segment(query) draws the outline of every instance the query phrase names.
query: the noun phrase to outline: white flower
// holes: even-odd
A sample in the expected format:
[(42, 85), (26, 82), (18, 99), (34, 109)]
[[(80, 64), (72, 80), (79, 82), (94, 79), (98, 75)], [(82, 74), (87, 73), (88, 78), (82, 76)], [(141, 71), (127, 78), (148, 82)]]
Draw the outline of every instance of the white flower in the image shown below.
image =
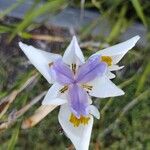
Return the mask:
[(44, 105), (61, 105), (58, 117), (60, 123), (64, 131), (68, 137), (72, 142), (77, 150), (88, 150), (93, 123), (93, 115), (98, 119), (100, 118), (100, 114), (96, 107), (92, 105), (91, 96), (102, 98), (110, 97), (119, 96), (125, 93), (120, 89), (109, 79), (108, 72), (111, 74), (112, 73), (108, 71), (114, 70), (121, 69), (116, 65), (129, 49), (131, 49), (135, 44), (139, 37), (137, 36), (125, 42), (109, 48), (103, 50), (96, 53), (92, 56), (86, 61), (78, 44), (76, 37), (74, 36), (70, 44), (66, 50), (63, 57), (57, 54), (54, 54), (43, 51), (19, 42), (19, 45), (31, 62), (38, 70), (47, 80), (50, 84), (54, 83), (48, 91), (42, 103)]

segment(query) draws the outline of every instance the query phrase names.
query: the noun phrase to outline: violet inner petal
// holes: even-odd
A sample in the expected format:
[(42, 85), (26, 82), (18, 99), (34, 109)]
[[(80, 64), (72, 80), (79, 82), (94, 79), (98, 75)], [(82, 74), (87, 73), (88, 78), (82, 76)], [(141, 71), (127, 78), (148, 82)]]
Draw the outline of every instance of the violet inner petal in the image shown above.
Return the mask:
[(100, 76), (104, 74), (106, 70), (107, 64), (104, 62), (100, 62), (100, 56), (94, 56), (91, 58), (84, 64), (80, 67), (76, 75), (76, 82), (81, 83), (86, 83), (90, 81), (95, 79), (98, 76)]
[(63, 63), (62, 59), (58, 59), (58, 60), (54, 62), (53, 66), (51, 68), (51, 73), (53, 78), (59, 83), (64, 85), (65, 84), (69, 84), (73, 83), (74, 79), (74, 77), (73, 73), (67, 65)]
[(73, 114), (78, 118), (80, 118), (80, 116), (85, 116), (89, 114), (88, 105), (89, 107), (88, 100), (88, 96), (86, 91), (78, 85), (76, 84), (71, 84), (73, 85), (69, 86), (69, 90), (68, 95), (70, 107)]

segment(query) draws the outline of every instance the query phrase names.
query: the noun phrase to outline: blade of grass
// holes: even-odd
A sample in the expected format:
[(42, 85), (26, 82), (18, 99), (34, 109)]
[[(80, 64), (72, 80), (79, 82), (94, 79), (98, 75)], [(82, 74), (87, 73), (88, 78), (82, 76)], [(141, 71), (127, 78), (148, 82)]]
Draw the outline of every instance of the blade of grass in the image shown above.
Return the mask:
[(18, 0), (18, 1), (6, 9), (1, 13), (0, 14), (0, 19), (2, 19), (8, 14), (18, 7), (22, 4), (23, 4), (25, 0)]
[(52, 1), (44, 3), (44, 4), (39, 6), (38, 8), (34, 9), (31, 11), (30, 12), (27, 16), (26, 14), (25, 17), (23, 21), (19, 24), (10, 37), (9, 41), (11, 41), (16, 35), (17, 34), (21, 32), (27, 28), (36, 18), (44, 14), (45, 13), (49, 12), (53, 13), (57, 11), (61, 8), (65, 6), (65, 0), (52, 0)]
[(91, 0), (91, 2), (96, 8), (100, 9), (100, 1), (95, 0)]
[(8, 145), (7, 150), (14, 150), (15, 148), (15, 146), (18, 140), (19, 133), (20, 125), (18, 125), (14, 130), (11, 138)]
[[(133, 84), (133, 80), (134, 82), (137, 78), (137, 75), (134, 75), (134, 76), (125, 81), (121, 84), (118, 86), (121, 88), (123, 88), (130, 85), (132, 82)], [(109, 108), (113, 102), (114, 98), (110, 98), (106, 104), (104, 106), (101, 111), (101, 116), (104, 118), (105, 113)]]
[(122, 112), (121, 110), (118, 116), (114, 122), (107, 127), (109, 128), (107, 128), (102, 132), (98, 135), (98, 139), (100, 139), (109, 133), (113, 130), (117, 128), (122, 119), (134, 106), (143, 100), (147, 98), (148, 98), (148, 97), (150, 94), (150, 89), (148, 89), (142, 93), (131, 101), (126, 105), (123, 107)]
[(1, 25), (0, 26), (0, 33), (8, 33), (12, 31), (12, 28), (7, 26)]
[(1, 119), (4, 114), (5, 114), (9, 107), (13, 102), (18, 94), (24, 90), (26, 88), (33, 82), (37, 79), (38, 75), (39, 74), (33, 74), (33, 75), (25, 79), (24, 78), (22, 82), (21, 80), (18, 84), (15, 85), (17, 86), (14, 86), (13, 91), (7, 96), (3, 98), (0, 102), (0, 117)]
[(150, 61), (146, 66), (142, 75), (140, 78), (140, 79), (138, 83), (136, 94), (136, 95), (140, 93), (144, 86), (147, 80), (148, 78), (149, 80), (150, 70)]
[(137, 14), (142, 21), (145, 26), (147, 27), (147, 23), (146, 18), (143, 11), (142, 5), (139, 0), (131, 0), (133, 6)]
[(116, 40), (116, 36), (117, 38), (122, 30), (123, 26), (127, 25), (125, 23), (125, 16), (124, 18), (127, 9), (126, 4), (121, 10), (120, 14), (118, 19), (114, 25), (111, 32), (110, 33), (107, 39), (106, 40), (107, 43), (109, 43), (113, 41), (114, 41), (115, 38)]

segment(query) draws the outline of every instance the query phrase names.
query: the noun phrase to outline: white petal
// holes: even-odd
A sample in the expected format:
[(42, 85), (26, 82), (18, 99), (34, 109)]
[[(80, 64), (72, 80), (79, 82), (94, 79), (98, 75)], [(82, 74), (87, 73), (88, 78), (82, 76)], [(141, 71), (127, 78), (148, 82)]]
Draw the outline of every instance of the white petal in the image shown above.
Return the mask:
[(108, 67), (110, 71), (115, 71), (120, 70), (125, 67), (123, 66), (113, 65)]
[(61, 96), (59, 91), (62, 87), (63, 86), (57, 83), (55, 83), (55, 85), (54, 83), (48, 91), (43, 101), (42, 100), (42, 105), (61, 105), (65, 103), (67, 103), (67, 99), (65, 94), (61, 94)]
[(72, 142), (74, 145), (76, 149), (77, 150), (88, 150), (91, 134), (92, 129), (93, 125), (93, 118), (90, 114), (90, 119), (87, 125), (81, 125), (78, 127), (74, 127), (72, 123), (70, 123), (69, 118), (71, 113), (67, 104), (61, 106), (58, 118), (61, 125), (64, 131), (68, 137)]
[(100, 113), (97, 108), (93, 105), (88, 106), (91, 108), (89, 108), (90, 110), (90, 114), (91, 114), (98, 119), (100, 119)]
[(72, 39), (71, 43), (70, 44), (67, 48), (63, 56), (63, 60), (66, 64), (70, 65), (73, 64), (80, 65), (84, 63), (85, 62), (83, 54), (78, 44), (76, 37), (74, 36)]
[(88, 100), (89, 104), (92, 104), (92, 100), (90, 96), (88, 94)]
[(106, 76), (110, 79), (112, 79), (116, 77), (116, 75), (111, 72), (109, 71), (111, 70), (107, 70), (106, 72)]
[(119, 88), (110, 80), (105, 76), (101, 77), (100, 77), (94, 80), (90, 83), (88, 84), (93, 86), (92, 91), (89, 92), (90, 95), (96, 97), (103, 98), (112, 97), (124, 95), (124, 92)]
[(94, 54), (94, 55), (101, 54), (103, 56), (111, 56), (113, 61), (113, 65), (114, 64), (118, 63), (129, 50), (133, 48), (139, 39), (140, 38), (138, 35), (124, 42), (118, 44), (111, 47), (109, 47), (105, 49), (99, 51)]
[(49, 66), (48, 64), (52, 62), (61, 57), (60, 55), (56, 54), (54, 54), (47, 52), (37, 49), (32, 46), (27, 46), (29, 45), (24, 44), (21, 42), (19, 42), (19, 45), (22, 50), (26, 55), (31, 62), (37, 69), (47, 80), (50, 83), (52, 83), (52, 81), (49, 70)]

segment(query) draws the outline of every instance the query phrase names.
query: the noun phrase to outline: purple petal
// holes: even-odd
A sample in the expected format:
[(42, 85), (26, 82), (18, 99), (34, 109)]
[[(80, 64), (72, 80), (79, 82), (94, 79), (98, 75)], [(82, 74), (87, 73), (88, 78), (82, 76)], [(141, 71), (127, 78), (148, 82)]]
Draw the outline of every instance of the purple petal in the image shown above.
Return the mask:
[(58, 59), (58, 60), (54, 62), (54, 63), (51, 67), (51, 71), (50, 69), (53, 78), (55, 78), (53, 79), (59, 83), (64, 85), (65, 84), (69, 84), (73, 83), (74, 79), (74, 76), (72, 72), (69, 67), (70, 66), (68, 66), (62, 62), (62, 59)]
[(68, 98), (69, 96), (69, 102), (71, 109), (72, 113), (78, 118), (80, 118), (81, 114), (83, 116), (85, 116), (89, 114), (88, 105), (89, 107), (88, 100), (88, 96), (86, 91), (78, 85), (76, 84), (74, 84), (70, 86), (69, 89)]
[(82, 83), (86, 83), (90, 81), (95, 79), (97, 76), (101, 76), (105, 73), (107, 65), (105, 62), (101, 62), (100, 60), (100, 56), (94, 56), (90, 58), (85, 64), (80, 67), (77, 73), (76, 78), (76, 82)]

